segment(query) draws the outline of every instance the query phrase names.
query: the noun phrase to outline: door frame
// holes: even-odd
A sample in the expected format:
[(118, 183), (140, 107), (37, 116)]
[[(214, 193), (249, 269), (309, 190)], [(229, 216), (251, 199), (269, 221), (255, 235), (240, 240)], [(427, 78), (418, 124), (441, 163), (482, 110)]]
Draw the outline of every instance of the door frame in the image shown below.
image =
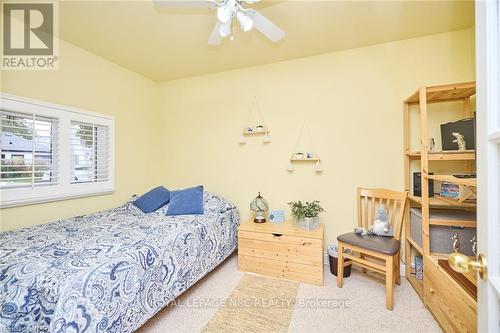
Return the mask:
[(500, 328), (500, 198), (500, 62), (500, 0), (478, 0), (476, 4), (476, 66), (477, 88), (476, 102), (477, 108), (477, 157), (478, 189), (478, 225), (477, 229), (478, 237), (478, 253), (486, 254), (488, 265), (488, 280), (484, 281), (478, 278), (478, 332), (497, 332)]

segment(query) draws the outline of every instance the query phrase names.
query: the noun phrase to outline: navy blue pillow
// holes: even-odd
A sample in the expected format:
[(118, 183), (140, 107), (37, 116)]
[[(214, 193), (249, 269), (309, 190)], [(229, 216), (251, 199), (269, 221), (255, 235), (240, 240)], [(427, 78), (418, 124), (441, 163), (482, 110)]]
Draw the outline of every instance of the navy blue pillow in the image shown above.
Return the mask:
[(155, 211), (168, 203), (170, 199), (171, 192), (163, 186), (159, 186), (144, 194), (132, 203), (144, 213), (149, 213)]
[(199, 186), (195, 187), (189, 188), (183, 190), (175, 191), (171, 192), (170, 202), (166, 214), (167, 216), (178, 215), (189, 215), (202, 214), (204, 213), (203, 200), (203, 186)]

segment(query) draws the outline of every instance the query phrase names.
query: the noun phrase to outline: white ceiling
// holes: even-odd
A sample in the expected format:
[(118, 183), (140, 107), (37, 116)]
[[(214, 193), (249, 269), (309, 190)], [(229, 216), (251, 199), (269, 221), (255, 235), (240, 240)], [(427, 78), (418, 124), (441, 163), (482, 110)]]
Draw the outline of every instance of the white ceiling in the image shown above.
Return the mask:
[(253, 6), (284, 30), (287, 36), (278, 43), (272, 43), (255, 30), (243, 34), (237, 27), (234, 41), (226, 40), (219, 46), (207, 46), (207, 39), (216, 21), (215, 11), (208, 9), (185, 9), (159, 8), (148, 0), (135, 1), (60, 1), (60, 34), (62, 38), (78, 46), (156, 81), (163, 81), (308, 56), (329, 52), (467, 28), (474, 25), (474, 3), (470, 1), (266, 1)]

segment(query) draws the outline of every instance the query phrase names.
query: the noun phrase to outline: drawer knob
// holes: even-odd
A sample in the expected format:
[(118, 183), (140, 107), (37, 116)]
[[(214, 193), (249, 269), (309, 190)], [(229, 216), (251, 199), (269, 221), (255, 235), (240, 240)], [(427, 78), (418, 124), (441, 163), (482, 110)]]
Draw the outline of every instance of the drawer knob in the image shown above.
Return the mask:
[(431, 287), (430, 286), (429, 291), (431, 294), (435, 294), (435, 289)]
[(280, 237), (283, 235), (281, 234), (273, 233), (272, 235), (275, 237)]

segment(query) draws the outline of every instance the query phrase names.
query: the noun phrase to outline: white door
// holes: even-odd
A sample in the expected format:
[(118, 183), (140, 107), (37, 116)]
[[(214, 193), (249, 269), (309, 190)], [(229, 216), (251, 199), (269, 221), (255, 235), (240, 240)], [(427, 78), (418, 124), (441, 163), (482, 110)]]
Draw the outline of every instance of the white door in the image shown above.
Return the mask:
[(478, 190), (478, 253), (484, 253), (488, 262), (488, 272), (486, 281), (478, 278), (478, 332), (500, 332), (500, 4), (499, 0), (477, 0), (476, 5), (476, 65), (477, 87), (476, 103), (477, 107), (477, 156)]

